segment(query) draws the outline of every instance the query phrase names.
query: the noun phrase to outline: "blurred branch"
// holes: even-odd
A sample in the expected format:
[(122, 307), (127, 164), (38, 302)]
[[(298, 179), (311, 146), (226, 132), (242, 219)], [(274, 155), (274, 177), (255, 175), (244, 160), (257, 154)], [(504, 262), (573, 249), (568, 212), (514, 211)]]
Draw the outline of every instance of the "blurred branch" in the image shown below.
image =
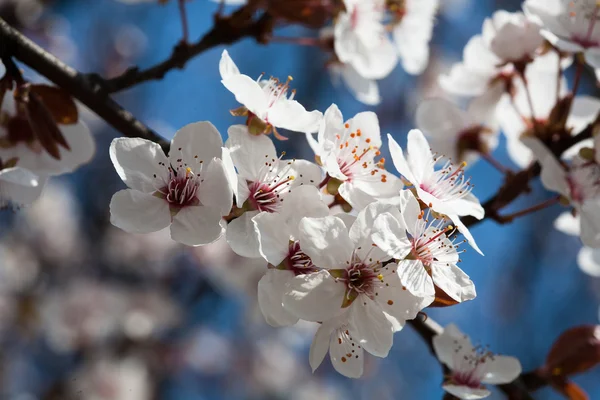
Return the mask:
[(33, 42), (0, 18), (0, 55), (4, 60), (8, 57), (13, 57), (19, 60), (69, 93), (88, 107), (109, 124), (125, 136), (130, 137), (138, 137), (150, 140), (165, 146), (170, 144), (155, 132), (138, 120), (128, 111), (123, 108), (104, 92), (85, 75), (65, 64), (54, 56)]
[(232, 44), (246, 37), (254, 38), (258, 43), (265, 43), (273, 28), (274, 19), (267, 11), (258, 18), (254, 19), (256, 8), (255, 2), (250, 2), (246, 5), (241, 7), (230, 16), (224, 17), (218, 14), (214, 16), (214, 27), (196, 43), (188, 44), (185, 40), (175, 46), (169, 58), (145, 70), (141, 70), (137, 67), (130, 68), (120, 76), (110, 79), (104, 79), (95, 74), (91, 75), (92, 79), (98, 83), (108, 93), (118, 92), (147, 81), (162, 79), (166, 73), (174, 69), (183, 69), (188, 61), (207, 50), (220, 45)]

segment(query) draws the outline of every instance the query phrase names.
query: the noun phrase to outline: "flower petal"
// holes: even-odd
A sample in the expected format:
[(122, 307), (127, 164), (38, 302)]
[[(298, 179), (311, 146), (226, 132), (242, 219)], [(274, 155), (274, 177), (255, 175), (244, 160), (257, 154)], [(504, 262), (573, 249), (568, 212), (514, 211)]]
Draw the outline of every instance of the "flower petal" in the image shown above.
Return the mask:
[(300, 221), (299, 230), (299, 235), (300, 245), (302, 249), (312, 260), (317, 267), (330, 269), (341, 268), (345, 268), (346, 264), (350, 260), (354, 250), (354, 246), (349, 236), (347, 227), (341, 219), (333, 216), (321, 218), (304, 218)]
[(228, 130), (229, 137), (226, 143), (226, 147), (230, 148), (230, 154), (234, 164), (241, 178), (252, 181), (259, 179), (261, 169), (265, 167), (265, 163), (273, 163), (277, 158), (275, 147), (271, 139), (264, 135), (257, 136), (249, 134), (248, 129), (245, 125), (233, 125)]
[(463, 400), (478, 400), (489, 396), (491, 393), (490, 391), (484, 388), (471, 388), (467, 386), (448, 384), (443, 384), (443, 389), (449, 393)]
[(432, 278), (429, 275), (425, 269), (421, 261), (417, 260), (403, 260), (398, 265), (397, 273), (402, 283), (410, 293), (416, 296), (423, 297), (435, 296), (435, 291)]
[[(110, 157), (116, 170), (120, 177), (127, 186), (133, 189), (146, 193), (153, 193), (158, 189), (156, 184), (166, 184), (168, 180), (168, 172), (166, 166), (170, 163), (159, 145), (153, 142), (144, 139), (136, 138), (117, 138), (112, 141), (110, 148)], [(153, 178), (153, 174), (157, 176), (157, 179)]]
[(202, 205), (212, 207), (218, 208), (222, 216), (228, 215), (231, 211), (233, 203), (233, 192), (230, 184), (228, 180), (228, 174), (223, 161), (217, 157), (208, 162), (208, 165), (202, 173), (202, 182), (199, 188), (198, 197)]
[(582, 271), (590, 276), (595, 277), (600, 277), (600, 249), (595, 249), (587, 247), (583, 247), (578, 254), (577, 261), (579, 266)]
[(330, 338), (329, 351), (332, 364), (337, 372), (349, 378), (358, 378), (362, 376), (364, 364), (364, 353), (362, 347), (358, 344), (356, 339), (352, 335), (356, 334), (351, 330), (343, 328), (339, 328), (334, 331)]
[(432, 265), (432, 274), (433, 282), (449, 296), (458, 302), (470, 300), (476, 297), (475, 288), (473, 283), (469, 278), (467, 274), (455, 265), (451, 263), (443, 264), (440, 262)]
[(294, 278), (294, 272), (274, 269), (269, 269), (261, 279), (258, 284), (258, 304), (266, 322), (273, 327), (278, 327), (289, 326), (298, 322), (298, 318), (285, 309), (282, 302), (283, 296), (287, 288), (287, 283)]
[(340, 314), (342, 310), (342, 305), (345, 293), (345, 284), (338, 282), (330, 275), (328, 271), (323, 270), (315, 273), (297, 276), (290, 281), (288, 292), (284, 294), (283, 299), (284, 307), (293, 314), (302, 319), (309, 321), (318, 322), (325, 321)]
[(289, 252), (290, 240), (290, 227), (286, 224), (285, 219), (281, 213), (268, 213), (260, 213), (253, 218), (253, 221), (258, 237), (259, 250), (262, 257), (272, 265), (277, 266), (285, 259)]
[(389, 256), (395, 259), (402, 260), (410, 253), (412, 246), (407, 236), (405, 227), (402, 220), (395, 218), (392, 214), (385, 212), (376, 219), (373, 225), (372, 236), (373, 243)]
[(449, 324), (444, 329), (442, 334), (433, 337), (432, 344), (436, 355), (439, 360), (452, 370), (460, 367), (460, 365), (454, 365), (455, 361), (459, 363), (463, 360), (465, 356), (470, 356), (475, 351), (468, 336), (461, 332), (455, 324)]
[(423, 179), (433, 171), (434, 165), (434, 159), (429, 144), (421, 131), (417, 129), (414, 129), (408, 132), (407, 151), (407, 161), (414, 178), (417, 181), (411, 181), (415, 186), (419, 186)]
[(237, 101), (244, 106), (251, 112), (263, 120), (268, 107), (267, 99), (265, 93), (259, 83), (252, 79), (246, 75), (240, 74), (234, 75), (230, 74), (221, 81), (228, 90), (233, 93)]
[(126, 189), (118, 192), (113, 195), (110, 205), (110, 220), (113, 225), (129, 233), (148, 233), (158, 231), (167, 227), (171, 222), (171, 217), (168, 204), (165, 200), (150, 194), (140, 192), (136, 190)]
[(418, 183), (405, 157), (402, 149), (389, 133), (388, 136), (389, 149), (392, 159), (394, 165), (396, 169), (400, 174), (414, 185)]
[(207, 164), (214, 158), (221, 158), (223, 142), (220, 134), (213, 124), (207, 121), (203, 121), (186, 125), (176, 132), (171, 143), (169, 158), (171, 165), (177, 165), (183, 162), (195, 172), (199, 170), (201, 163)]
[(266, 121), (276, 127), (298, 132), (309, 133), (317, 132), (321, 120), (324, 115), (319, 111), (315, 110), (309, 112), (298, 102), (294, 100), (288, 100), (282, 98), (269, 108)]
[(226, 79), (232, 76), (239, 75), (240, 73), (239, 69), (229, 55), (228, 50), (223, 50), (219, 65), (219, 69), (220, 73), (222, 79)]
[(311, 367), (313, 373), (320, 366), (326, 355), (328, 351), (332, 333), (334, 329), (334, 327), (331, 320), (325, 322), (321, 324), (316, 332), (310, 347), (309, 356), (309, 363)]
[(496, 355), (484, 363), (485, 373), (482, 379), (482, 383), (491, 384), (503, 384), (511, 382), (517, 378), (522, 373), (522, 368), (519, 360), (514, 357), (498, 355)]
[(329, 215), (329, 209), (322, 199), (318, 189), (314, 186), (302, 185), (293, 189), (291, 196), (287, 196), (283, 204), (280, 212), (283, 217), (281, 223), (286, 225), (285, 229), (280, 224), (278, 230), (283, 230), (290, 233), (296, 240), (299, 238), (299, 225), (302, 218), (307, 217), (319, 218), (320, 217), (325, 217)]
[(241, 216), (233, 220), (227, 225), (226, 236), (227, 242), (235, 253), (241, 256), (251, 258), (257, 258), (261, 257), (259, 246), (258, 235), (252, 219), (260, 212), (256, 211), (247, 211)]
[(205, 245), (213, 242), (220, 238), (223, 232), (223, 228), (221, 225), (221, 213), (219, 208), (204, 206), (183, 207), (173, 219), (171, 226), (171, 238), (180, 243), (190, 246), (196, 246)]
[(352, 323), (356, 330), (356, 337), (364, 349), (368, 352), (379, 357), (387, 357), (393, 343), (393, 332), (392, 325), (385, 315), (380, 305), (365, 295), (359, 295), (351, 305), (350, 313)]

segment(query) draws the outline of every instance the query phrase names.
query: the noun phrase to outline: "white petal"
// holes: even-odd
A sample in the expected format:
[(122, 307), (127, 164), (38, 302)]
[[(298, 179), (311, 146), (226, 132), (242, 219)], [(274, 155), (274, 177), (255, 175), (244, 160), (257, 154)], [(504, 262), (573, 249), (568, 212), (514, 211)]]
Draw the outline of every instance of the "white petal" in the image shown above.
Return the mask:
[[(117, 172), (124, 183), (131, 188), (146, 193), (152, 193), (158, 189), (156, 184), (166, 184), (168, 179), (168, 173), (167, 169), (164, 165), (168, 166), (169, 162), (163, 151), (159, 145), (153, 142), (144, 139), (136, 138), (117, 138), (112, 141), (110, 148), (110, 157)], [(158, 180), (153, 178), (153, 174), (157, 176)], [(163, 166), (158, 164), (163, 162)]]
[[(318, 132), (318, 141), (322, 149), (326, 141), (333, 143), (336, 141), (336, 137), (344, 128), (344, 124), (343, 115), (336, 104), (332, 104), (326, 111), (320, 124)], [(314, 152), (318, 155), (321, 155), (321, 153)]]
[(231, 211), (233, 203), (233, 192), (229, 182), (227, 172), (224, 163), (221, 159), (215, 158), (208, 162), (208, 166), (202, 171), (202, 182), (199, 188), (198, 198), (203, 205), (218, 208), (222, 216), (228, 215)]
[(449, 262), (450, 265), (441, 265), (441, 263), (437, 263), (432, 268), (432, 276), (435, 284), (453, 299), (459, 302), (472, 299), (476, 296), (475, 290), (473, 282), (469, 279), (468, 275), (455, 265)]
[(425, 269), (420, 260), (403, 260), (398, 265), (397, 273), (402, 283), (410, 293), (416, 296), (423, 297), (435, 296), (435, 290), (432, 279)]
[(257, 211), (247, 211), (241, 216), (232, 221), (227, 225), (226, 236), (227, 242), (235, 253), (241, 256), (251, 258), (257, 258), (261, 257), (259, 246), (258, 235), (254, 224), (252, 218), (259, 214)]
[(269, 269), (261, 279), (258, 284), (258, 304), (266, 322), (273, 327), (278, 327), (289, 326), (298, 322), (298, 318), (285, 309), (282, 302), (283, 296), (287, 288), (287, 283), (294, 278), (294, 272), (274, 269)]
[(341, 308), (345, 293), (345, 284), (338, 282), (327, 271), (323, 270), (315, 273), (297, 276), (290, 281), (288, 291), (283, 297), (283, 303), (285, 308), (293, 314), (302, 319), (309, 321), (318, 322), (325, 321), (341, 313)]
[(438, 98), (424, 100), (419, 105), (416, 112), (416, 123), (418, 128), (425, 134), (429, 136), (440, 137), (458, 137), (462, 130), (470, 126), (472, 122), (467, 114), (455, 105), (446, 99)]
[(36, 174), (24, 168), (18, 167), (13, 167), (0, 170), (0, 180), (4, 183), (10, 183), (22, 186), (29, 187), (34, 187), (38, 186), (39, 178)]
[(519, 360), (513, 357), (497, 355), (487, 360), (484, 365), (485, 369), (485, 373), (482, 379), (482, 383), (491, 384), (503, 384), (511, 382), (517, 378), (522, 373), (522, 368)]
[(311, 367), (313, 373), (320, 366), (326, 355), (328, 351), (331, 335), (334, 328), (330, 320), (320, 324), (320, 326), (316, 332), (310, 347), (309, 356), (309, 363)]
[(321, 168), (317, 164), (301, 159), (297, 159), (295, 160), (282, 160), (282, 165), (289, 164), (291, 167), (290, 172), (294, 177), (291, 187), (295, 188), (301, 185), (306, 185), (317, 186), (323, 178), (323, 174)]
[(95, 141), (88, 127), (81, 120), (77, 123), (72, 125), (60, 125), (60, 129), (71, 150), (60, 149), (61, 160), (57, 164), (58, 168), (53, 171), (46, 171), (47, 174), (71, 172), (81, 165), (89, 162), (94, 156), (96, 149)]
[(222, 79), (226, 79), (232, 76), (239, 75), (240, 71), (229, 55), (228, 51), (224, 50), (221, 57), (219, 65), (219, 69), (220, 73)]
[(375, 220), (371, 237), (373, 241), (378, 247), (392, 258), (402, 260), (410, 253), (412, 246), (406, 234), (406, 228), (401, 220), (397, 219), (391, 214), (386, 212), (382, 214)]
[(413, 129), (408, 133), (407, 150), (407, 161), (411, 171), (416, 181), (411, 181), (415, 186), (419, 186), (425, 176), (431, 172), (434, 164), (433, 157), (429, 144), (421, 131), (417, 129)]
[(214, 158), (221, 158), (223, 142), (220, 134), (213, 124), (207, 121), (203, 121), (186, 125), (176, 132), (171, 143), (169, 158), (171, 165), (175, 165), (179, 164), (178, 160), (183, 160), (183, 162), (195, 172), (200, 168), (200, 163), (208, 163)]
[(352, 206), (353, 209), (358, 210), (362, 210), (368, 205), (377, 200), (374, 196), (368, 194), (361, 189), (361, 184), (355, 180), (350, 181), (346, 181), (338, 188), (338, 192), (341, 197)]
[(355, 244), (361, 244), (364, 242), (370, 242), (375, 220), (384, 213), (388, 213), (398, 220), (402, 219), (397, 203), (382, 201), (377, 201), (370, 204), (358, 214), (356, 220), (350, 229), (349, 233), (350, 237)]
[(377, 115), (373, 112), (362, 112), (357, 114), (347, 122), (350, 126), (347, 128), (349, 132), (354, 132), (361, 131), (360, 144), (366, 147), (372, 146), (378, 148), (382, 145), (379, 121)]
[(389, 133), (388, 136), (389, 150), (395, 167), (398, 172), (405, 178), (409, 181), (414, 184), (419, 184), (416, 179), (405, 157), (401, 147), (397, 143)]
[(220, 238), (223, 232), (221, 224), (221, 213), (219, 208), (204, 206), (183, 207), (173, 219), (171, 226), (171, 238), (180, 243), (190, 246), (196, 246), (205, 245), (213, 242)]
[(275, 266), (279, 265), (286, 257), (289, 251), (290, 235), (291, 235), (290, 228), (287, 224), (283, 216), (279, 213), (261, 213), (252, 219), (258, 235), (259, 250), (262, 257), (271, 264)]
[(280, 223), (287, 225), (284, 229), (280, 224), (279, 229), (285, 232), (289, 232), (295, 239), (299, 239), (299, 225), (302, 218), (307, 217), (315, 217), (313, 218), (325, 217), (329, 215), (329, 209), (322, 199), (318, 189), (315, 186), (303, 185), (293, 189), (291, 196), (287, 196), (282, 205), (281, 212), (283, 218)]
[(300, 223), (299, 228), (299, 237), (301, 248), (312, 260), (317, 267), (330, 269), (341, 268), (345, 268), (347, 262), (351, 260), (352, 253), (354, 250), (354, 246), (348, 234), (348, 229), (342, 220), (333, 216), (321, 218), (303, 218)]
[(230, 187), (235, 198), (237, 199), (240, 194), (238, 188), (239, 182), (237, 173), (235, 169), (235, 166), (231, 157), (231, 152), (229, 148), (224, 147), (222, 150), (222, 157), (223, 165)]
[(268, 107), (267, 99), (265, 94), (259, 83), (247, 76), (242, 74), (236, 75), (229, 75), (221, 81), (226, 88), (235, 95), (236, 100), (250, 111), (262, 119), (263, 118)]
[(371, 106), (377, 105), (381, 102), (381, 98), (378, 86), (377, 81), (373, 79), (368, 79), (362, 76), (350, 65), (344, 65), (339, 67), (333, 66), (331, 67), (340, 74), (346, 86), (358, 101)]
[(462, 234), (472, 248), (480, 254), (484, 255), (476, 243), (474, 238), (467, 227), (463, 224), (459, 217), (455, 215), (448, 215), (448, 216), (461, 234)]
[(356, 333), (351, 330), (346, 333), (344, 328), (339, 328), (331, 335), (329, 349), (331, 362), (337, 372), (349, 378), (358, 378), (362, 376), (364, 363), (364, 353), (362, 347), (358, 342), (357, 338), (352, 336)]
[(378, 357), (387, 357), (393, 343), (393, 332), (392, 325), (385, 315), (380, 305), (365, 295), (359, 295), (354, 301), (351, 306), (350, 312), (352, 323), (356, 330), (356, 338), (366, 351)]
[(459, 367), (454, 365), (455, 362), (460, 362), (464, 357), (472, 354), (474, 350), (469, 337), (461, 332), (454, 324), (449, 324), (444, 329), (442, 334), (433, 337), (432, 345), (439, 360), (452, 370)]
[(129, 233), (148, 233), (158, 231), (167, 227), (171, 222), (171, 218), (168, 204), (165, 200), (149, 194), (130, 189), (126, 189), (118, 192), (113, 195), (110, 205), (110, 219), (112, 224)]
[(42, 177), (38, 177), (30, 171), (24, 169), (19, 167), (12, 167), (0, 171), (0, 207), (11, 206), (11, 205), (20, 207), (29, 205), (39, 198), (44, 188), (47, 178)]
[(595, 249), (588, 247), (583, 247), (578, 254), (577, 261), (580, 268), (583, 272), (593, 277), (600, 277), (600, 249)]
[(573, 236), (580, 236), (580, 221), (579, 217), (575, 217), (570, 211), (566, 211), (561, 213), (558, 218), (554, 222), (554, 228), (566, 234)]
[(405, 321), (414, 319), (420, 311), (431, 304), (434, 299), (434, 295), (426, 296), (416, 296), (409, 292), (402, 284), (397, 272), (398, 264), (392, 263), (385, 266), (385, 271), (390, 273), (385, 275), (384, 280), (387, 285), (379, 289), (377, 299), (383, 310), (388, 314), (397, 320), (399, 326), (403, 326)]
[(485, 388), (481, 389), (477, 388), (471, 388), (466, 386), (462, 386), (449, 384), (444, 384), (443, 389), (449, 393), (463, 400), (477, 400), (490, 396), (491, 392)]
[(245, 125), (234, 125), (229, 128), (228, 133), (229, 137), (225, 145), (230, 149), (231, 157), (238, 172), (241, 177), (248, 180), (253, 181), (258, 179), (262, 168), (265, 167), (265, 163), (273, 163), (277, 158), (275, 147), (270, 138), (265, 135), (259, 135), (257, 136), (249, 134), (248, 129)]
[(282, 99), (278, 101), (269, 109), (266, 121), (276, 127), (298, 132), (309, 133), (317, 132), (321, 120), (324, 114), (316, 110), (308, 112), (299, 102), (292, 100)]

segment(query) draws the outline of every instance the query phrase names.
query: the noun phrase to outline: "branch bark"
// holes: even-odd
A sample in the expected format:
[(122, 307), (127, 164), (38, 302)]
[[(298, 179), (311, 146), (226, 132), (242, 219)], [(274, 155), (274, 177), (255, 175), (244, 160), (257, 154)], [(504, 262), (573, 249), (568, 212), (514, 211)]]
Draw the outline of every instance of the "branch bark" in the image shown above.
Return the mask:
[(14, 57), (42, 75), (58, 86), (68, 91), (71, 95), (89, 108), (114, 128), (127, 137), (138, 137), (153, 141), (160, 144), (164, 147), (168, 147), (169, 142), (167, 141), (136, 118), (107, 95), (98, 84), (94, 84), (88, 77), (67, 65), (33, 42), (0, 18), (0, 57)]

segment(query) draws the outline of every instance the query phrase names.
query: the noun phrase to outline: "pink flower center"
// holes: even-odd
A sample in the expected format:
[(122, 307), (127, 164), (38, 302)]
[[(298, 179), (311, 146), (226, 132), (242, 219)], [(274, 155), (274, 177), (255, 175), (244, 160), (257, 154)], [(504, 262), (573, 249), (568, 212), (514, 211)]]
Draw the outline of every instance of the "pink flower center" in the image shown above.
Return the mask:
[(482, 380), (485, 374), (485, 365), (488, 360), (493, 359), (494, 354), (484, 348), (480, 347), (473, 348), (470, 352), (464, 352), (461, 344), (456, 340), (454, 347), (455, 354), (453, 362), (453, 368), (450, 379), (454, 384), (477, 389), (482, 387)]
[(181, 165), (175, 168), (168, 166), (169, 175), (167, 185), (159, 189), (158, 190), (159, 195), (165, 199), (169, 204), (170, 207), (176, 209), (188, 206), (194, 206), (200, 204), (198, 196), (199, 186), (202, 181), (199, 175), (194, 173), (191, 168)]
[(286, 269), (292, 271), (296, 276), (301, 275), (308, 274), (314, 272), (318, 270), (312, 261), (310, 257), (303, 252), (300, 247), (300, 243), (297, 241), (290, 243), (287, 257), (285, 261)]
[(468, 165), (464, 162), (456, 166), (449, 161), (446, 162), (442, 168), (438, 170), (434, 170), (434, 165), (440, 158), (432, 159), (433, 164), (431, 167), (432, 173), (425, 177), (419, 187), (426, 192), (443, 201), (449, 201), (463, 198), (471, 192), (473, 187), (470, 182), (470, 178), (466, 178), (464, 174), (464, 168)]
[[(344, 135), (336, 135), (337, 155), (337, 162), (342, 173), (351, 181), (356, 178), (367, 178), (372, 179), (380, 174), (379, 179), (383, 182), (387, 182), (387, 175), (381, 172), (385, 172), (384, 165), (385, 161), (382, 157), (376, 164), (373, 159), (380, 154), (378, 148), (370, 144), (371, 139), (367, 138), (363, 141), (361, 128), (351, 132), (347, 131)], [(346, 129), (350, 128), (349, 124), (345, 124)]]
[(373, 294), (377, 282), (379, 282), (378, 276), (372, 267), (368, 266), (361, 262), (353, 264), (350, 268), (345, 269), (343, 278), (346, 284), (348, 292), (355, 294), (365, 294), (369, 296)]

